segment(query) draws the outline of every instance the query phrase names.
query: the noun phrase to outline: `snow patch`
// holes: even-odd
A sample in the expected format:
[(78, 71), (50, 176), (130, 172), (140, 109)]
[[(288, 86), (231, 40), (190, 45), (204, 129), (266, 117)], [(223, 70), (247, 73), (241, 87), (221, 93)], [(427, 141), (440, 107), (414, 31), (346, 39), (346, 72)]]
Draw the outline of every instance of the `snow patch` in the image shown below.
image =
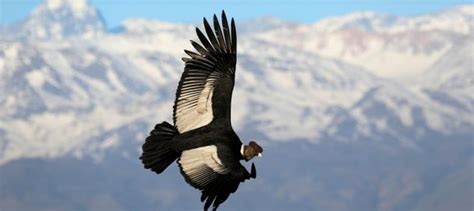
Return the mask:
[(47, 77), (44, 70), (31, 70), (26, 76), (27, 79), (30, 85), (34, 87), (40, 87), (47, 81)]
[(440, 114), (432, 113), (434, 112), (424, 110), (423, 114), (429, 127), (434, 130), (439, 131), (445, 133), (444, 128), (443, 122), (439, 115)]

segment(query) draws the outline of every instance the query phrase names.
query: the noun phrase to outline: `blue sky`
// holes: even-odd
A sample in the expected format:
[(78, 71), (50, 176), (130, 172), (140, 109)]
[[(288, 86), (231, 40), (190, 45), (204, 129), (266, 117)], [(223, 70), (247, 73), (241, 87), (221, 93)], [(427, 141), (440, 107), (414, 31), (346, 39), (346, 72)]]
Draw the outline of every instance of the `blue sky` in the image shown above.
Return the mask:
[[(288, 20), (309, 23), (328, 16), (335, 16), (357, 11), (372, 11), (400, 15), (409, 16), (439, 11), (453, 6), (467, 4), (473, 4), (474, 0), (423, 0), (419, 1), (407, 0), (358, 0), (354, 1), (342, 0), (295, 0), (291, 1), (287, 0), (231, 0), (223, 1), (201, 0), (112, 0), (88, 0), (101, 11), (109, 27), (114, 27), (119, 25), (124, 19), (132, 17), (138, 17), (158, 19), (165, 21), (176, 22), (195, 22), (200, 20), (204, 16), (218, 12), (224, 8), (228, 14), (240, 20), (245, 20), (257, 17), (266, 16), (273, 16)], [(0, 0), (1, 12), (1, 24), (8, 24), (25, 18), (42, 0)]]

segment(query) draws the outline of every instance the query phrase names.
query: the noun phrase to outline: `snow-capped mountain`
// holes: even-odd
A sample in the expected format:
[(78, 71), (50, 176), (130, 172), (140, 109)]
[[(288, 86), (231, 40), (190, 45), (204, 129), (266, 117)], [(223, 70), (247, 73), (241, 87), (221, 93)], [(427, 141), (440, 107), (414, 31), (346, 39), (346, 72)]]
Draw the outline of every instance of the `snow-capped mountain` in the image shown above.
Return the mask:
[(35, 9), (27, 19), (16, 24), (9, 26), (6, 30), (6, 34), (1, 35), (15, 39), (21, 38), (30, 39), (43, 39), (47, 40), (56, 39), (62, 39), (63, 37), (76, 36), (86, 38), (92, 37), (103, 32), (106, 28), (106, 25), (102, 16), (98, 10), (87, 2), (87, 0), (46, 0), (45, 2)]
[(311, 25), (315, 30), (322, 31), (335, 31), (350, 28), (356, 28), (363, 31), (385, 33), (397, 33), (409, 31), (444, 31), (462, 34), (467, 34), (471, 33), (474, 26), (474, 23), (471, 21), (474, 15), (474, 6), (470, 5), (465, 5), (452, 8), (433, 14), (410, 17), (402, 17), (386, 14), (382, 14), (371, 12), (361, 12), (353, 13), (339, 17), (328, 18)]
[[(362, 12), (324, 19), (313, 24), (300, 24), (269, 17), (241, 23), (237, 27), (239, 34), (237, 70), (232, 109), (232, 122), (243, 142), (256, 138), (266, 149), (263, 159), (256, 162), (260, 177), (249, 185), (244, 185), (223, 208), (231, 210), (337, 210), (467, 210), (472, 206), (472, 140), (474, 128), (472, 6), (460, 6), (434, 14), (411, 17), (400, 17), (369, 12)], [(192, 49), (188, 39), (197, 40), (193, 24), (168, 23), (159, 20), (131, 19), (124, 21), (118, 32), (107, 31), (99, 11), (84, 0), (48, 0), (34, 10), (29, 18), (4, 30), (0, 38), (0, 158), (0, 210), (192, 210), (200, 205), (194, 192), (189, 191), (173, 166), (159, 177), (144, 172), (138, 158), (141, 144), (151, 128), (159, 121), (170, 121), (175, 90), (183, 67), (184, 49)]]
[[(78, 30), (87, 34), (89, 25), (95, 31), (102, 31), (103, 23), (97, 10), (84, 2), (72, 1), (46, 1), (25, 22), (20, 31), (31, 30), (44, 26), (44, 22), (56, 21), (58, 25), (73, 27), (74, 31), (64, 30), (60, 33), (51, 31), (40, 37), (36, 34), (26, 34), (30, 39), (23, 39), (23, 34), (16, 39), (5, 39), (1, 41), (2, 49), (1, 60), (3, 64), (1, 88), (5, 94), (1, 101), (1, 113), (0, 134), (3, 141), (1, 163), (24, 157), (57, 156), (73, 152), (81, 154), (85, 151), (106, 148), (124, 141), (113, 131), (135, 124), (143, 124), (150, 126), (160, 119), (169, 119), (176, 84), (182, 69), (182, 49), (192, 47), (187, 43), (194, 26), (135, 19), (124, 22), (122, 33), (104, 33), (93, 37), (65, 36)], [(274, 29), (262, 34), (262, 30), (248, 31), (240, 38), (237, 84), (234, 100), (233, 121), (237, 130), (250, 130), (271, 142), (299, 139), (315, 142), (326, 140), (352, 141), (377, 137), (390, 137), (411, 146), (416, 146), (415, 139), (433, 131), (446, 134), (469, 131), (474, 123), (472, 101), (450, 99), (458, 106), (434, 99), (419, 89), (406, 87), (397, 81), (375, 75), (366, 69), (346, 63), (345, 59), (333, 59), (319, 56), (318, 51), (301, 51), (302, 46), (273, 42), (273, 36), (293, 31), (275, 26), (282, 22), (263, 18), (270, 21)], [(310, 26), (302, 26), (306, 31), (316, 27), (314, 40), (320, 43), (324, 41), (325, 48), (352, 48), (352, 42), (335, 44), (331, 39), (340, 39), (340, 33), (351, 33), (352, 37), (359, 34), (349, 26), (322, 36), (318, 33), (324, 24), (315, 24)], [(446, 38), (437, 33), (434, 37), (443, 37), (440, 46), (432, 46), (432, 41), (418, 43), (423, 52), (429, 48), (439, 49), (454, 45), (451, 39), (454, 33), (457, 39), (463, 38), (455, 26)], [(409, 43), (389, 42), (393, 48), (414, 47)], [(395, 56), (389, 65), (385, 60), (385, 66), (395, 66), (406, 62)], [(459, 72), (472, 72), (467, 64), (450, 71)], [(459, 83), (453, 79), (434, 79), (433, 83)], [(403, 37), (416, 37), (419, 32), (408, 29)], [(148, 129), (135, 133), (136, 141), (142, 140)], [(362, 32), (362, 39), (373, 39), (373, 32)], [(459, 64), (439, 61), (448, 68)], [(469, 81), (461, 85), (467, 89), (473, 89)], [(427, 88), (431, 90), (444, 87), (440, 85)], [(371, 55), (374, 60), (385, 57)], [(281, 25), (293, 28), (293, 23)], [(70, 17), (62, 20), (61, 15)], [(311, 37), (304, 34), (306, 41)], [(60, 41), (56, 35), (63, 37)]]
[(462, 40), (457, 43), (443, 55), (421, 75), (416, 78), (422, 86), (451, 93), (457, 95), (461, 95), (472, 100), (474, 89), (474, 40), (471, 34), (469, 38)]
[(400, 17), (370, 12), (353, 13), (344, 16), (325, 19), (313, 24), (290, 27), (279, 27), (256, 35), (259, 39), (275, 43), (279, 43), (327, 57), (336, 59), (363, 67), (378, 76), (404, 80), (421, 73), (435, 63), (442, 55), (459, 42), (472, 36), (474, 12), (474, 6), (461, 6), (434, 14), (411, 17)]

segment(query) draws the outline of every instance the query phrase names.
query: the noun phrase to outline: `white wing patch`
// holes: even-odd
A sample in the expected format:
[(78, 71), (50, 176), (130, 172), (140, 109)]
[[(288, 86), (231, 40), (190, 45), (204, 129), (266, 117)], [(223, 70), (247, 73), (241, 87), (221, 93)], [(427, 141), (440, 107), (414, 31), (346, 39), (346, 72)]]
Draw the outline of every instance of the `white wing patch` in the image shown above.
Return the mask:
[(210, 111), (211, 117), (212, 119), (212, 97), (214, 88), (215, 80), (216, 79), (210, 78), (206, 80), (206, 83), (204, 87), (198, 100), (197, 108), (198, 114), (204, 114), (209, 111)]
[(179, 160), (179, 163), (183, 171), (192, 181), (200, 186), (204, 186), (208, 184), (218, 177), (220, 173), (221, 174), (226, 174), (230, 172), (230, 169), (226, 168), (222, 163), (217, 154), (217, 146), (206, 146), (202, 147), (183, 151)]
[(186, 79), (189, 83), (184, 83), (176, 105), (176, 126), (178, 131), (182, 133), (188, 131), (204, 126), (208, 124), (212, 121), (213, 117), (212, 106), (212, 98), (216, 80), (219, 75), (217, 72), (211, 74), (205, 81), (204, 86), (196, 86), (194, 80), (202, 80), (202, 79), (190, 77)]

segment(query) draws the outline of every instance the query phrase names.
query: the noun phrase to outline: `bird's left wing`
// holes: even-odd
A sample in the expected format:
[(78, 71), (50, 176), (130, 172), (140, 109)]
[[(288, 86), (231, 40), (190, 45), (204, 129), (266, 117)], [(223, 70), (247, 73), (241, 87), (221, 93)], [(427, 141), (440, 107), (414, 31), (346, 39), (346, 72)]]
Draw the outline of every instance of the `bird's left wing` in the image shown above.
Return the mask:
[(205, 201), (204, 209), (207, 210), (213, 203), (213, 209), (217, 209), (217, 207), (227, 199), (230, 194), (236, 191), (240, 183), (245, 181), (247, 179), (256, 178), (255, 164), (252, 164), (252, 168), (250, 173), (240, 164), (239, 159), (234, 156), (230, 149), (225, 146), (219, 146), (210, 145), (203, 147), (183, 151), (178, 162), (181, 172), (187, 183), (202, 191), (201, 202)]
[(234, 19), (229, 27), (224, 11), (222, 14), (222, 29), (215, 14), (214, 17), (214, 31), (204, 18), (204, 24), (207, 37), (196, 27), (196, 32), (202, 45), (192, 41), (191, 42), (197, 52), (184, 50), (191, 58), (183, 58), (185, 65), (184, 71), (178, 86), (173, 113), (173, 117), (175, 125), (180, 133), (183, 133), (206, 125), (216, 118), (220, 118), (230, 125), (230, 109), (232, 92), (234, 85), (236, 58), (236, 48), (237, 40)]

